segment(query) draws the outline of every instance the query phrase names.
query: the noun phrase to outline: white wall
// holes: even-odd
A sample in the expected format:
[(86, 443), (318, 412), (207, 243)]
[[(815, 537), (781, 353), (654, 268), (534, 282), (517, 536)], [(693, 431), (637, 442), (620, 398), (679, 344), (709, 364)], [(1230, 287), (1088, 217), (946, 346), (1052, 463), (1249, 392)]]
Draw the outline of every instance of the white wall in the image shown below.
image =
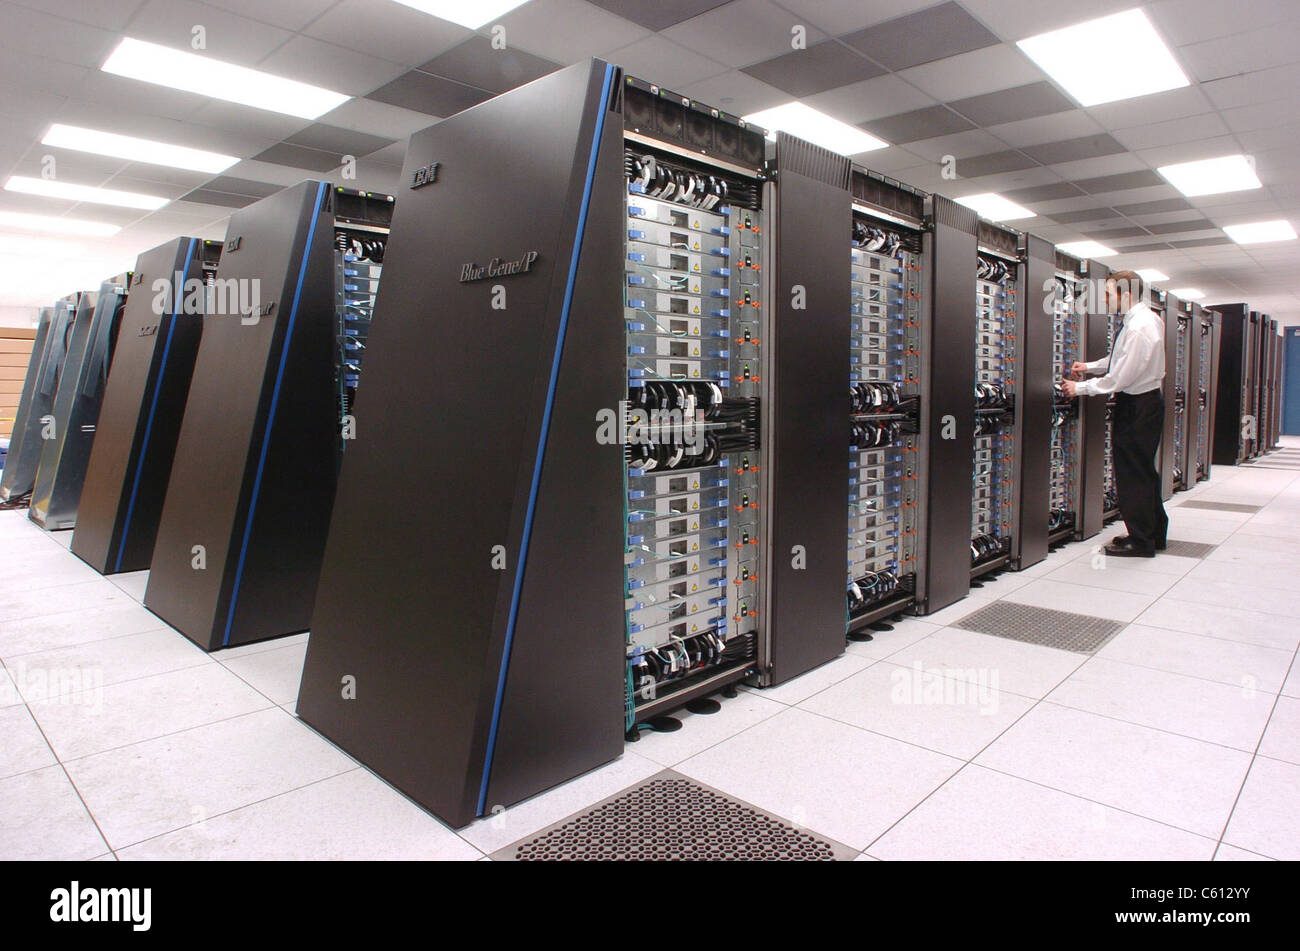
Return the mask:
[(38, 321), (39, 308), (34, 306), (24, 306), (0, 305), (0, 327), (34, 327)]

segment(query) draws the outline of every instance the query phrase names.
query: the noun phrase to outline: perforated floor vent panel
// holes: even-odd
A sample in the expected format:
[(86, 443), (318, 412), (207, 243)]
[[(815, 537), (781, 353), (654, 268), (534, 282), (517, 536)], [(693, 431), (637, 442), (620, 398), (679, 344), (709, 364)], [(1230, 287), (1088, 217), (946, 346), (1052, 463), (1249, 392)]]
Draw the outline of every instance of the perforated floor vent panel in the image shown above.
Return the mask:
[(1024, 642), (1082, 653), (1094, 653), (1124, 627), (1122, 622), (1006, 601), (998, 601), (968, 615), (953, 625), (960, 628)]
[(1190, 500), (1180, 503), (1178, 507), (1186, 507), (1199, 509), (1216, 510), (1243, 513), (1257, 513), (1262, 506), (1238, 503), (1222, 502), (1207, 500)]
[(753, 806), (720, 793), (669, 769), (491, 855), (498, 861), (822, 861), (854, 859), (858, 852), (831, 840), (808, 833)]
[(1204, 558), (1216, 548), (1214, 544), (1201, 543), (1178, 540), (1169, 540), (1163, 554), (1191, 558)]

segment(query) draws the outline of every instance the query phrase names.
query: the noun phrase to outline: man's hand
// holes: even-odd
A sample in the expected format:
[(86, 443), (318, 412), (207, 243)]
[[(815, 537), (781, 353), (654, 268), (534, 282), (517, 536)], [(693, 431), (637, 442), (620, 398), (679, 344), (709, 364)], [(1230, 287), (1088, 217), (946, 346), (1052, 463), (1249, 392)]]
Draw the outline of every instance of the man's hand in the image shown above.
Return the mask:
[(1076, 361), (1070, 366), (1070, 378), (1076, 380), (1085, 378), (1088, 370), (1087, 363)]
[(1077, 396), (1077, 387), (1074, 381), (1067, 379), (1063, 379), (1061, 386), (1065, 396), (1072, 399)]

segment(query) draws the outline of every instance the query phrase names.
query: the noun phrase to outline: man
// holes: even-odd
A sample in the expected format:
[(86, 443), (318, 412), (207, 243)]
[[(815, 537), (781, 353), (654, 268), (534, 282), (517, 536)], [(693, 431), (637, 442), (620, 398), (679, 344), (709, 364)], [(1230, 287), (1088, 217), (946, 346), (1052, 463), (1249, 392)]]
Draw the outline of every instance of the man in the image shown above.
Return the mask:
[[(1122, 313), (1125, 318), (1108, 357), (1090, 362), (1074, 362), (1070, 369), (1071, 378), (1061, 384), (1067, 396), (1115, 396), (1112, 439), (1114, 471), (1119, 508), (1129, 534), (1115, 538), (1105, 549), (1106, 554), (1118, 557), (1154, 557), (1155, 551), (1165, 549), (1168, 523), (1161, 496), (1160, 475), (1154, 460), (1162, 435), (1165, 408), (1163, 398), (1165, 322), (1145, 302), (1143, 280), (1132, 270), (1113, 272), (1105, 286), (1106, 314)], [(1082, 381), (1087, 374), (1098, 378)]]

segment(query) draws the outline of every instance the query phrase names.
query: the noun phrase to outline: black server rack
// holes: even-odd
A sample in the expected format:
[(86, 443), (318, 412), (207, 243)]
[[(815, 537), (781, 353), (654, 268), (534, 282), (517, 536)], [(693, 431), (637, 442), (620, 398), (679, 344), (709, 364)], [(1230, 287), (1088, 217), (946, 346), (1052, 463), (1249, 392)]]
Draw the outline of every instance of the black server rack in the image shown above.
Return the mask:
[(1259, 429), (1260, 409), (1259, 405), (1260, 381), (1260, 351), (1262, 343), (1261, 326), (1265, 315), (1251, 309), (1248, 315), (1245, 330), (1246, 337), (1245, 348), (1246, 369), (1244, 373), (1244, 396), (1243, 413), (1242, 460), (1247, 461), (1256, 457), (1259, 451)]
[(1165, 290), (1149, 285), (1147, 294), (1149, 305), (1162, 323), (1165, 371), (1162, 387), (1165, 410), (1162, 430), (1155, 461), (1160, 477), (1161, 498), (1164, 502), (1172, 498), (1178, 477), (1176, 461), (1179, 441), (1180, 409), (1177, 397), (1181, 365), (1178, 352), (1179, 324), (1177, 317), (1180, 302)]
[[(760, 447), (767, 473), (761, 481), (758, 538), (750, 547), (758, 549), (765, 622), (739, 604), (731, 616), (737, 634), (753, 623), (760, 639), (757, 682), (763, 686), (779, 684), (837, 657), (845, 648), (844, 569), (845, 509), (844, 422), (851, 405), (843, 383), (850, 373), (849, 320), (851, 301), (851, 262), (844, 253), (843, 237), (852, 232), (851, 163), (844, 157), (780, 132), (767, 155), (765, 201), (768, 206), (767, 327), (760, 319), (764, 308), (749, 306), (749, 321), (731, 327), (731, 373), (734, 398), (743, 397), (747, 356), (764, 354), (767, 378), (758, 390), (762, 421)], [(731, 550), (742, 559), (745, 511), (732, 494), (732, 517), (741, 521), (741, 538), (730, 537)], [(744, 320), (745, 259), (732, 261), (740, 280), (740, 299), (732, 292), (736, 315)], [(766, 347), (743, 342), (752, 325), (753, 335), (766, 334)], [(733, 577), (729, 599), (744, 591), (743, 579)], [(744, 480), (743, 467), (732, 466), (732, 478)], [(638, 97), (625, 85), (626, 103)], [(702, 120), (707, 106), (692, 109)]]
[[(343, 192), (323, 182), (307, 180), (234, 213), (203, 317), (203, 328), (156, 537), (144, 605), (207, 651), (305, 630), (309, 624), (345, 433), (340, 416), (340, 378), (356, 372), (340, 364), (339, 293), (335, 286), (344, 208), (375, 226), (385, 227), (393, 208), (390, 197)], [(343, 294), (363, 294), (355, 283)]]
[(64, 374), (74, 373), (84, 350), (84, 343), (95, 306), (95, 292), (84, 291), (72, 294), (58, 301), (54, 306), (46, 342), (38, 365), (26, 422), (20, 440), (7, 457), (0, 494), (6, 502), (33, 494), (39, 469), (47, 444), (62, 432), (64, 420), (58, 416), (57, 395)]
[[(38, 419), (39, 442), (33, 443), (34, 457), (29, 463), (32, 468), (31, 483), (28, 489), (34, 502), (40, 493), (47, 489), (53, 470), (51, 460), (57, 458), (57, 452), (51, 453), (51, 446), (62, 442), (68, 421), (68, 414), (76, 391), (75, 380), (85, 353), (86, 345), (97, 304), (97, 293), (88, 291), (70, 295), (56, 304), (46, 353), (39, 368), (35, 392), (47, 408)], [(45, 467), (45, 482), (42, 481), (41, 467)]]
[(1283, 412), (1285, 339), (1276, 321), (1274, 321), (1272, 345), (1273, 356), (1272, 363), (1272, 379), (1270, 387), (1272, 406), (1271, 421), (1268, 444), (1270, 448), (1278, 448), (1280, 443), (1281, 429)]
[[(1073, 538), (1086, 539), (1099, 533), (1108, 519), (1114, 517), (1114, 497), (1106, 494), (1110, 479), (1109, 452), (1111, 403), (1102, 397), (1077, 397), (1071, 401), (1058, 401), (1057, 414), (1065, 413), (1066, 432), (1078, 439), (1063, 441), (1064, 456), (1071, 479), (1065, 480), (1073, 494), (1065, 496), (1076, 503)], [(1057, 304), (1057, 310), (1069, 307), (1074, 318), (1063, 321), (1063, 326), (1080, 335), (1074, 344), (1076, 355), (1070, 361), (1091, 362), (1108, 356), (1113, 331), (1112, 318), (1105, 311), (1105, 284), (1110, 272), (1108, 267), (1095, 261), (1075, 258), (1058, 251), (1056, 255), (1057, 272), (1062, 278), (1061, 292), (1073, 298)]]
[(1050, 515), (1048, 525), (1048, 544), (1053, 545), (1069, 540), (1086, 537), (1082, 531), (1086, 402), (1083, 398), (1067, 398), (1058, 381), (1068, 375), (1072, 364), (1083, 360), (1085, 352), (1085, 324), (1087, 297), (1079, 270), (1081, 262), (1059, 252), (1054, 252), (1054, 283), (1051, 302), (1053, 314), (1053, 414), (1051, 426)]
[(70, 550), (103, 574), (148, 569), (202, 330), (202, 315), (210, 279), (214, 274), (223, 242), (181, 237), (139, 255), (132, 276), (132, 286), (122, 314), (120, 330), (87, 469)]
[(1195, 360), (1197, 381), (1195, 413), (1196, 447), (1195, 479), (1198, 483), (1210, 477), (1214, 455), (1216, 431), (1216, 418), (1221, 320), (1218, 312), (1195, 305), (1194, 314), (1196, 321), (1195, 344), (1198, 348)]
[(1051, 444), (1054, 315), (1044, 301), (1053, 284), (1054, 248), (1048, 243), (986, 221), (979, 222), (975, 287), (976, 332), (974, 357), (976, 418), (973, 455), (970, 576), (975, 579), (1005, 567), (1020, 570), (1042, 560), (1047, 554), (1051, 500)]
[(1172, 398), (1166, 386), (1166, 420), (1173, 425), (1172, 456), (1166, 465), (1171, 473), (1170, 485), (1173, 492), (1184, 491), (1195, 483), (1196, 445), (1199, 408), (1197, 397), (1199, 342), (1194, 303), (1190, 301), (1176, 300), (1171, 294), (1166, 316), (1166, 367), (1167, 381), (1172, 380)]
[[(843, 419), (847, 411), (849, 264), (841, 243), (849, 228), (848, 161), (783, 134), (769, 147), (760, 129), (592, 60), (515, 89), (411, 137), (404, 174), (414, 190), (399, 203), (370, 358), (377, 367), (357, 406), (358, 439), (345, 455), (297, 708), (301, 717), (428, 809), (457, 827), (617, 757), (640, 727), (684, 703), (738, 682), (777, 683), (844, 650), (843, 575)], [(376, 539), (369, 504), (377, 485), (402, 517)], [(340, 677), (355, 678), (356, 700), (339, 693)], [(446, 414), (448, 404), (474, 406), (474, 414)]]
[[(1112, 395), (1105, 398), (1105, 426), (1103, 436), (1102, 465), (1102, 514), (1103, 524), (1107, 524), (1120, 517), (1114, 467), (1113, 446), (1113, 421), (1115, 409), (1115, 397)], [(1105, 328), (1105, 349), (1098, 355), (1103, 356), (1111, 352), (1122, 327), (1123, 317), (1118, 314), (1097, 315), (1097, 322)]]
[(41, 398), (36, 387), (40, 366), (50, 339), (50, 331), (56, 307), (40, 308), (30, 357), (12, 427), (9, 446), (5, 456), (3, 473), (0, 477), (0, 501), (18, 500), (30, 492), (39, 455), (41, 419), (48, 411), (48, 400)]
[(1278, 381), (1277, 372), (1277, 361), (1280, 339), (1277, 334), (1277, 322), (1270, 317), (1265, 316), (1261, 323), (1262, 344), (1261, 349), (1261, 382), (1259, 440), (1260, 453), (1272, 452), (1276, 442)]
[(928, 197), (926, 208), (930, 228), (923, 237), (923, 287), (930, 296), (933, 321), (928, 338), (923, 328), (921, 343), (932, 385), (928, 400), (922, 402), (921, 421), (922, 439), (929, 448), (929, 458), (924, 461), (922, 498), (927, 514), (928, 535), (919, 555), (925, 584), (916, 604), (917, 614), (930, 614), (964, 597), (970, 590), (975, 549), (970, 537), (973, 520), (972, 488), (976, 477), (975, 462), (976, 440), (980, 425), (976, 411), (976, 343), (979, 324), (974, 293), (979, 262), (977, 235), (979, 219), (974, 211), (938, 195)]
[(129, 272), (106, 280), (101, 284), (77, 357), (70, 346), (67, 368), (61, 376), (53, 411), (57, 428), (52, 438), (45, 442), (35, 481), (29, 512), (29, 519), (48, 530), (70, 529), (75, 525), (87, 465), (95, 438), (102, 398), (113, 356), (131, 276)]
[(1251, 357), (1251, 326), (1258, 321), (1245, 303), (1215, 305), (1214, 309), (1219, 315), (1218, 374), (1215, 403), (1212, 461), (1216, 465), (1236, 465), (1248, 458), (1251, 403), (1250, 391), (1254, 373)]
[(927, 511), (921, 498), (929, 446), (921, 437), (923, 404), (927, 402), (932, 376), (922, 338), (932, 336), (928, 294), (924, 291), (923, 247), (925, 227), (925, 194), (872, 172), (853, 169), (853, 216), (850, 249), (850, 446), (847, 565), (847, 625), (850, 639), (866, 639), (866, 628), (883, 629), (884, 619), (910, 608), (918, 598), (925, 601), (923, 544), (927, 534)]

